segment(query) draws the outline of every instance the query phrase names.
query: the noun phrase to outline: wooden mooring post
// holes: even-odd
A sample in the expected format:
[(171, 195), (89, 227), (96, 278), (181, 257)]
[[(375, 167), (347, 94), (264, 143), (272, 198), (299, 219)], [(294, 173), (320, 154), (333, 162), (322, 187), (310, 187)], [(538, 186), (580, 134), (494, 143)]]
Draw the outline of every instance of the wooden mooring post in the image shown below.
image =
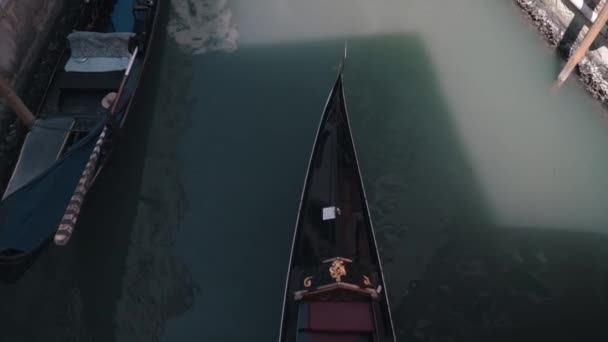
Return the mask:
[(608, 1), (603, 7), (595, 21), (584, 38), (580, 45), (571, 56), (567, 63), (559, 74), (552, 88), (553, 90), (557, 90), (566, 80), (572, 72), (576, 66), (582, 59), (608, 20)]
[(24, 124), (26, 127), (31, 128), (34, 123), (35, 119), (34, 115), (31, 112), (23, 103), (19, 97), (11, 88), (7, 81), (0, 77), (0, 99), (5, 99), (7, 105), (11, 108)]

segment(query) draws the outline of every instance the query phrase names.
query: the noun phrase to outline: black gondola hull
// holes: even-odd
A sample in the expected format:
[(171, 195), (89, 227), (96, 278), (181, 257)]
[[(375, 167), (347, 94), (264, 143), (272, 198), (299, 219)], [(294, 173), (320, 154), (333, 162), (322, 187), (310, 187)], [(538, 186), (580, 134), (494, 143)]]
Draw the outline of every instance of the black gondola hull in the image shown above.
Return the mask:
[(345, 341), (395, 341), (394, 333), (384, 278), (350, 127), (343, 88), (343, 80), (340, 72), (330, 94), (322, 116), (309, 163), (296, 224), (285, 293), (279, 341), (329, 341), (338, 336)]

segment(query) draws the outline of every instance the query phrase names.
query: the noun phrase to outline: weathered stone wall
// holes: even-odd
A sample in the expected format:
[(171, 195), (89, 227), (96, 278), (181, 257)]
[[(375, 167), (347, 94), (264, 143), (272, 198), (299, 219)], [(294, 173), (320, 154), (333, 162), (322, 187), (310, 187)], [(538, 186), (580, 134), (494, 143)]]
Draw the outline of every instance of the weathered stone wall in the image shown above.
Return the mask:
[[(32, 87), (32, 83), (40, 83), (37, 79), (33, 79), (34, 70), (47, 44), (49, 37), (58, 21), (66, 0), (0, 0), (0, 77), (7, 79), (18, 93), (23, 96), (40, 87)], [(0, 101), (0, 193), (4, 193), (4, 186), (9, 178), (15, 163), (25, 131), (16, 118)], [(31, 101), (24, 97), (25, 102), (31, 106)]]
[(5, 0), (0, 3), (0, 76), (10, 80), (18, 88), (22, 87), (25, 80), (42, 47), (64, 4), (64, 0)]
[[(578, 35), (576, 41), (580, 42), (587, 33), (590, 27), (591, 23), (575, 6), (571, 4), (570, 0), (537, 0), (543, 7), (554, 16), (557, 22), (564, 31), (574, 28), (573, 33)], [(608, 70), (608, 48), (605, 43), (607, 38), (606, 34), (608, 28), (605, 28), (603, 33), (599, 37), (588, 53), (588, 57), (598, 64), (604, 73)], [(585, 5), (592, 9), (597, 13), (605, 4), (607, 0), (584, 0)], [(575, 42), (571, 41), (566, 43), (570, 45)], [(571, 39), (575, 37), (566, 37), (566, 39)]]
[[(569, 0), (513, 0), (524, 12), (550, 45), (564, 58), (568, 58), (573, 48), (577, 47), (580, 42), (587, 33), (591, 25), (589, 19)], [(594, 97), (608, 105), (608, 50), (607, 43), (608, 35), (600, 34), (586, 55), (576, 68), (579, 78)], [(608, 0), (584, 0), (584, 4), (588, 7), (595, 10), (596, 15)], [(608, 32), (607, 27), (604, 32)]]

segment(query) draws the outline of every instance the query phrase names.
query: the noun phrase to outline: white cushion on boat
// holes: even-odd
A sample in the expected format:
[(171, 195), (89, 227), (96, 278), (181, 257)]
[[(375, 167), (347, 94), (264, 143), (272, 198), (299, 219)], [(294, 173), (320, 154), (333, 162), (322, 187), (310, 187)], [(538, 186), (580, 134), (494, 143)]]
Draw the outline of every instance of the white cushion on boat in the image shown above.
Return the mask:
[(82, 31), (76, 31), (67, 36), (71, 53), (70, 58), (65, 66), (65, 71), (70, 72), (106, 72), (126, 69), (131, 55), (128, 49), (129, 39), (135, 34), (130, 32), (117, 32), (105, 33)]
[(111, 71), (124, 70), (127, 68), (130, 58), (128, 57), (122, 57), (118, 58), (114, 57), (91, 57), (87, 58), (70, 58), (65, 66), (65, 72), (107, 72)]

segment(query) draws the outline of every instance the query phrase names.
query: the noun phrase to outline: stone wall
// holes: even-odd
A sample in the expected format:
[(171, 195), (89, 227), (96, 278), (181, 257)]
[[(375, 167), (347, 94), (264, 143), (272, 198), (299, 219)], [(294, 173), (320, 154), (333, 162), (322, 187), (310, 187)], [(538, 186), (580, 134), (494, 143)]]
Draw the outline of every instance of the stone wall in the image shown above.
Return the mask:
[[(592, 22), (569, 0), (513, 0), (522, 10), (530, 20), (537, 28), (549, 44), (553, 48), (565, 59), (569, 57), (573, 49), (577, 47), (590, 28)], [(605, 33), (599, 35), (585, 57), (579, 64), (576, 70), (580, 80), (596, 99), (608, 104), (608, 57), (607, 36), (608, 28), (605, 28)], [(595, 10), (596, 15), (608, 0), (582, 0), (585, 6)]]
[[(42, 88), (35, 83), (44, 83), (34, 76), (34, 72), (48, 43), (49, 37), (54, 30), (62, 12), (66, 0), (0, 0), (0, 77), (7, 79), (33, 111), (32, 101), (28, 101), (28, 96), (34, 90)], [(8, 110), (0, 100), (0, 193), (4, 193), (4, 187), (10, 176), (20, 149), (21, 143), (25, 134), (25, 130), (13, 113)]]
[(22, 87), (42, 47), (64, 4), (64, 0), (3, 0), (0, 4), (0, 76), (10, 80), (18, 88)]
[[(590, 20), (582, 14), (580, 10), (573, 5), (569, 0), (539, 0), (537, 1), (553, 14), (558, 23), (564, 31), (571, 30), (569, 33), (572, 37), (566, 37), (567, 42), (564, 43), (571, 46), (575, 38), (578, 43), (587, 33), (591, 24)], [(608, 70), (608, 48), (605, 43), (607, 38), (608, 28), (604, 28), (604, 30), (590, 50), (588, 56), (597, 63), (601, 65), (604, 70)], [(607, 0), (584, 0), (583, 3), (597, 14), (604, 5)]]

